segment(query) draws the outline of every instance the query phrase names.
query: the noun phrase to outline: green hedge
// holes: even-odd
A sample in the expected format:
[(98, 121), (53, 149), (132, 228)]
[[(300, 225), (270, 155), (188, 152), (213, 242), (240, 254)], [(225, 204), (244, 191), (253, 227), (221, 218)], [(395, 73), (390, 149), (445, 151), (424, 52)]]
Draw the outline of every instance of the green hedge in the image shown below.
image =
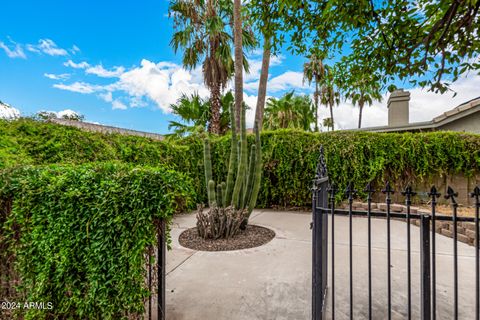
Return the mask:
[(190, 179), (183, 174), (163, 168), (141, 167), (112, 163), (98, 163), (83, 165), (54, 165), (38, 167), (29, 166), (21, 168), (3, 170), (0, 174), (0, 197), (5, 205), (7, 199), (13, 200), (12, 211), (0, 220), (0, 247), (5, 249), (0, 255), (2, 259), (15, 257), (15, 270), (22, 280), (18, 290), (24, 301), (43, 302), (53, 302), (53, 310), (22, 310), (26, 319), (118, 319), (143, 314), (143, 300), (150, 295), (145, 283), (145, 255), (148, 247), (156, 244), (156, 228), (160, 219), (170, 219), (174, 212), (191, 209), (195, 195)]
[[(287, 206), (309, 206), (311, 202), (311, 188), (321, 144), (325, 149), (325, 156), (330, 178), (335, 181), (340, 191), (345, 189), (350, 180), (360, 192), (369, 181), (373, 181), (376, 188), (380, 188), (386, 180), (394, 181), (405, 186), (410, 183), (428, 180), (443, 174), (460, 173), (469, 176), (480, 172), (480, 135), (449, 132), (415, 133), (374, 133), (360, 132), (308, 133), (299, 131), (285, 130), (262, 133), (262, 142), (264, 162), (264, 171), (257, 207)], [(219, 176), (225, 176), (226, 164), (228, 162), (229, 142), (227, 138), (220, 138), (213, 143), (214, 155), (214, 172)]]
[[(262, 132), (264, 171), (257, 207), (288, 206), (309, 206), (311, 181), (314, 175), (320, 145), (324, 144), (330, 177), (337, 182), (340, 189), (344, 189), (349, 180), (353, 181), (357, 189), (362, 190), (368, 181), (373, 180), (378, 187), (386, 178), (405, 184), (449, 173), (462, 173), (468, 176), (480, 171), (480, 135), (449, 132), (417, 133), (379, 133), (355, 132), (312, 133), (288, 130)], [(187, 173), (192, 179), (199, 197), (196, 201), (205, 201), (202, 139), (196, 136), (174, 141), (155, 141), (145, 138), (84, 132), (78, 129), (24, 119), (5, 123), (2, 130), (8, 137), (9, 147), (0, 152), (0, 167), (2, 166), (2, 154), (8, 154), (10, 158), (3, 162), (12, 164), (17, 158), (20, 163), (46, 164), (58, 162), (79, 163), (100, 160), (112, 159), (135, 164), (166, 165), (178, 171)], [(225, 177), (230, 147), (228, 137), (212, 138), (213, 171), (216, 177)]]

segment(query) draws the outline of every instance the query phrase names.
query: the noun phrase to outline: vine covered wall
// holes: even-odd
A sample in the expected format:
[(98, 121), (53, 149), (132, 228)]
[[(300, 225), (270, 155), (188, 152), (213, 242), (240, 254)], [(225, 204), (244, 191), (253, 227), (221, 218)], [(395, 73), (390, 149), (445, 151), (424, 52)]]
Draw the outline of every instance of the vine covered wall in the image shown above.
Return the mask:
[[(369, 180), (373, 181), (379, 189), (388, 178), (400, 187), (413, 182), (433, 182), (448, 175), (458, 175), (475, 180), (480, 171), (480, 135), (454, 132), (404, 133), (378, 133), (341, 131), (330, 133), (311, 133), (291, 130), (263, 131), (262, 139), (264, 169), (257, 207), (273, 207), (309, 206), (311, 184), (316, 166), (320, 145), (324, 145), (327, 165), (331, 179), (336, 181), (340, 190), (344, 189), (350, 180), (360, 192)], [(22, 119), (17, 121), (0, 123), (0, 168), (26, 163), (35, 164), (60, 163), (79, 163), (108, 160), (115, 160), (140, 165), (163, 165), (189, 175), (192, 179), (199, 198), (197, 202), (206, 201), (203, 165), (203, 142), (198, 135), (179, 140), (156, 141), (145, 138), (87, 132), (74, 128)], [(227, 165), (230, 147), (229, 136), (212, 138), (213, 178), (226, 177)], [(249, 139), (253, 142), (254, 137), (250, 134)]]

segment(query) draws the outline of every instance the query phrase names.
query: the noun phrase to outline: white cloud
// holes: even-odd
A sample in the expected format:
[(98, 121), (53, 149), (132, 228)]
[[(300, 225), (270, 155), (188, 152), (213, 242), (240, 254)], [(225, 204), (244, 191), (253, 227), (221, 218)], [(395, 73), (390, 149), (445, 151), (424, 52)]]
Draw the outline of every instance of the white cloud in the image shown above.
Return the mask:
[(55, 80), (65, 80), (69, 78), (70, 76), (70, 74), (56, 74), (44, 73), (44, 76), (50, 79)]
[(138, 102), (143, 98), (147, 98), (155, 102), (159, 108), (166, 112), (170, 112), (170, 104), (174, 103), (180, 97), (182, 93), (190, 94), (197, 91), (203, 98), (210, 94), (203, 84), (195, 81), (199, 77), (192, 74), (195, 70), (191, 72), (185, 70), (180, 66), (167, 62), (155, 63), (145, 59), (141, 61), (141, 66), (123, 73), (120, 77), (119, 81), (105, 88), (110, 91), (122, 91)]
[(118, 100), (114, 100), (112, 103), (112, 109), (116, 110), (117, 109), (122, 110), (126, 110), (127, 108), (127, 106), (125, 104)]
[(117, 66), (110, 70), (105, 69), (101, 64), (93, 66), (92, 66), (88, 63), (84, 61), (82, 62), (76, 63), (71, 60), (66, 61), (63, 66), (71, 67), (77, 69), (85, 69), (85, 73), (88, 74), (92, 74), (103, 78), (118, 77), (125, 72), (125, 68), (121, 66)]
[[(82, 82), (75, 82), (71, 84), (55, 84), (54, 88), (85, 94), (97, 94), (99, 98), (112, 104), (112, 109), (125, 109), (129, 107), (138, 107), (147, 105), (148, 100), (154, 102), (156, 106), (165, 112), (170, 113), (170, 104), (175, 103), (182, 93), (189, 94), (196, 92), (203, 97), (209, 97), (209, 90), (204, 86), (201, 67), (191, 70), (185, 70), (179, 65), (171, 62), (163, 61), (157, 63), (144, 59), (139, 66), (127, 70), (123, 67), (105, 68), (101, 65), (92, 66), (85, 61), (76, 63), (69, 59), (64, 66), (85, 70), (85, 73), (94, 74), (101, 77), (119, 77), (116, 81), (106, 85), (98, 85)], [(450, 87), (458, 93), (456, 97), (452, 99), (452, 93), (442, 95), (429, 92), (417, 88), (411, 89), (410, 114), (410, 122), (426, 121), (464, 102), (476, 97), (480, 94), (480, 76), (476, 75), (462, 78)], [(312, 93), (312, 88), (303, 82), (303, 72), (287, 71), (269, 79), (267, 89), (267, 96), (277, 96), (294, 89), (299, 93)], [(247, 112), (247, 126), (252, 128), (254, 119), (257, 96), (258, 81), (261, 65), (261, 60), (255, 58), (251, 64), (251, 74), (246, 76), (244, 99), (246, 103), (250, 108)], [(363, 114), (362, 127), (378, 126), (387, 125), (387, 103), (388, 95), (385, 95), (382, 102), (376, 102), (371, 106), (365, 106)], [(335, 127), (341, 129), (356, 128), (358, 121), (358, 108), (353, 106), (350, 102), (343, 101), (340, 106), (334, 108)], [(330, 116), (328, 109), (324, 106), (320, 106), (319, 114), (320, 122), (325, 118)], [(272, 66), (282, 64), (283, 57), (272, 57)], [(226, 90), (231, 89), (233, 84), (229, 83)]]
[(75, 117), (79, 116), (79, 113), (70, 109), (66, 109), (58, 112), (52, 112), (55, 113), (57, 116), (57, 118), (66, 118)]
[[(256, 54), (252, 55), (256, 58), (253, 58), (249, 59), (249, 73), (244, 73), (244, 81), (248, 83), (259, 79), (262, 65), (262, 58), (261, 54), (264, 52), (260, 52), (260, 57), (258, 59)], [(284, 57), (280, 55), (278, 56), (272, 55), (270, 58), (270, 67), (273, 67), (281, 64), (284, 59)]]
[(78, 46), (74, 45), (73, 45), (71, 49), (69, 51), (73, 54), (75, 54), (81, 51)]
[(120, 66), (121, 67), (115, 67), (111, 70), (109, 70), (105, 69), (102, 65), (98, 65), (91, 67), (89, 67), (84, 71), (88, 74), (92, 74), (101, 77), (107, 78), (114, 77), (118, 77), (125, 72), (125, 68)]
[(13, 46), (14, 46), (12, 49), (3, 42), (0, 41), (0, 48), (4, 50), (6, 54), (9, 58), (21, 58), (26, 59), (26, 56), (23, 49), (21, 45), (14, 43)]
[(103, 100), (107, 102), (112, 102), (113, 100), (112, 92), (105, 92), (107, 93), (103, 93), (99, 94), (99, 97)]
[(480, 75), (473, 74), (469, 76), (461, 78), (456, 82), (451, 85), (451, 89), (458, 94), (453, 98), (453, 92), (448, 92), (442, 95), (417, 88), (411, 90), (410, 111), (410, 122), (427, 121), (469, 100), (476, 98), (480, 96)]
[(285, 91), (295, 89), (307, 89), (310, 87), (303, 83), (303, 72), (288, 71), (284, 73), (271, 79), (268, 83), (267, 90), (273, 92)]
[(32, 51), (36, 52), (37, 51), (33, 51), (36, 49), (48, 55), (53, 56), (67, 56), (68, 54), (67, 50), (58, 47), (56, 43), (53, 40), (49, 39), (40, 39), (38, 45), (34, 46), (31, 47)]
[[(3, 49), (10, 58), (26, 58), (26, 55), (23, 49), (24, 48), (28, 51), (39, 54), (43, 53), (52, 56), (69, 56), (68, 51), (62, 48), (58, 47), (54, 41), (50, 39), (40, 39), (37, 44), (18, 44), (13, 41), (9, 38), (9, 39), (12, 44), (13, 48), (11, 48), (4, 43), (0, 41), (0, 48)], [(78, 47), (74, 45), (70, 50), (73, 54), (79, 51)]]
[(37, 53), (41, 53), (41, 52), (37, 47), (36, 45), (28, 44), (27, 43), (26, 48), (27, 50), (31, 52)]
[(59, 89), (74, 92), (85, 94), (89, 94), (103, 90), (103, 87), (101, 86), (94, 85), (83, 82), (75, 82), (69, 85), (63, 84), (54, 84), (53, 87)]
[(16, 119), (20, 117), (20, 111), (17, 109), (7, 104), (0, 101), (0, 119), (4, 119), (11, 120)]
[[(181, 66), (170, 62), (163, 62), (155, 63), (144, 59), (139, 66), (126, 71), (123, 67), (116, 67), (113, 71), (97, 69), (97, 74), (108, 75), (113, 75), (114, 71), (119, 79), (115, 82), (105, 85), (96, 85), (83, 82), (75, 82), (71, 84), (55, 84), (54, 87), (60, 89), (85, 94), (97, 93), (100, 98), (108, 102), (112, 102), (113, 109), (124, 109), (128, 107), (118, 99), (113, 99), (113, 93), (122, 97), (122, 100), (128, 99), (130, 107), (145, 106), (145, 98), (153, 101), (159, 108), (165, 112), (170, 112), (170, 104), (174, 103), (183, 93), (190, 94), (197, 92), (201, 97), (209, 97), (209, 91), (205, 88), (201, 74), (201, 69), (195, 69), (191, 71), (184, 70)], [(64, 65), (71, 67), (88, 70), (92, 67), (86, 62), (76, 63), (69, 59)]]
[(79, 119), (81, 115), (80, 113), (70, 109), (65, 109), (57, 112), (55, 111), (41, 110), (36, 113), (39, 114), (43, 114), (44, 116), (48, 116), (48, 118), (52, 118), (50, 117), (61, 119), (71, 119), (69, 120)]
[[(303, 83), (303, 72), (287, 71), (283, 73), (268, 80), (267, 88), (267, 92), (270, 92), (274, 93), (283, 91), (287, 91), (296, 89), (305, 90), (309, 89), (308, 85)], [(244, 85), (244, 89), (248, 91), (254, 91), (258, 89), (258, 81), (252, 81), (254, 82), (249, 82)]]
[[(425, 89), (418, 88), (408, 89), (411, 93), (410, 106), (410, 123), (428, 121), (441, 114), (463, 103), (480, 96), (480, 75), (471, 75), (468, 77), (463, 77), (451, 85), (451, 89), (458, 94), (453, 98), (453, 92), (449, 92), (442, 95), (429, 92)], [(362, 120), (362, 128), (376, 126), (385, 126), (388, 122), (388, 114), (387, 103), (389, 94), (384, 94), (382, 103), (376, 102), (371, 106), (365, 106), (363, 111)], [(349, 102), (342, 102), (339, 106), (334, 108), (334, 118), (337, 127), (344, 129), (357, 128), (359, 109), (355, 107)], [(330, 117), (328, 107), (320, 106), (320, 119)]]
[[(359, 109), (355, 107), (349, 102), (342, 101), (339, 106), (333, 107), (333, 114), (335, 122), (335, 129), (348, 129), (357, 128), (358, 124), (358, 117)], [(362, 128), (367, 127), (386, 125), (387, 121), (387, 116), (386, 99), (383, 99), (383, 102), (376, 102), (371, 106), (365, 106), (363, 110), (362, 119)], [(321, 126), (323, 118), (329, 118), (330, 116), (329, 108), (324, 105), (319, 105), (319, 123)]]
[(89, 67), (90, 66), (87, 62), (83, 61), (85, 62), (76, 63), (71, 60), (66, 61), (68, 62), (64, 62), (64, 66), (71, 67), (77, 69), (84, 69)]
[(246, 93), (244, 93), (243, 98), (245, 103), (249, 108), (246, 112), (246, 127), (249, 128), (253, 128), (255, 119), (256, 106), (257, 102), (257, 96), (255, 95), (249, 95)]

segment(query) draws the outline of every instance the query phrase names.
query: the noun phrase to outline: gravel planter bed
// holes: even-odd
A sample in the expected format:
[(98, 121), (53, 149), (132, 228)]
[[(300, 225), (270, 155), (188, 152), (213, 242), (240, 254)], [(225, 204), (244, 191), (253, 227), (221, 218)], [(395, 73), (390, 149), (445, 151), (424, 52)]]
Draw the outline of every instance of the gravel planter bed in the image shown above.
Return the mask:
[(265, 244), (271, 241), (275, 236), (275, 232), (267, 228), (254, 225), (248, 225), (246, 230), (240, 231), (235, 237), (228, 239), (206, 240), (198, 236), (197, 228), (196, 227), (188, 229), (182, 232), (179, 237), (179, 243), (184, 247), (195, 250), (202, 251), (224, 251), (237, 250), (257, 247)]

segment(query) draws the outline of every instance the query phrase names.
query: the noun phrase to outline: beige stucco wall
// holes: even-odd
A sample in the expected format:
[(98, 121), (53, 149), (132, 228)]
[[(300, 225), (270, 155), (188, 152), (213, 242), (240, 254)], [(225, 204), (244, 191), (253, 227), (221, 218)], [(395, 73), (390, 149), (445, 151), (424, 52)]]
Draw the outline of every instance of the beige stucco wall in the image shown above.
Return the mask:
[[(441, 196), (438, 200), (439, 203), (444, 204), (449, 204), (450, 202), (444, 198), (447, 190), (448, 186), (452, 187), (458, 194), (457, 201), (462, 206), (470, 206), (474, 205), (474, 199), (470, 195), (470, 194), (476, 186), (480, 186), (480, 172), (470, 177), (467, 177), (461, 174), (455, 174), (439, 176), (432, 178), (422, 180), (416, 180), (412, 185), (413, 190), (417, 192), (417, 196), (414, 197), (413, 202), (427, 204), (430, 199), (427, 193), (429, 192), (432, 185), (435, 185), (437, 189), (441, 194)], [(401, 193), (407, 184), (407, 182), (395, 182), (393, 187), (396, 191), (392, 197), (393, 203), (402, 203), (405, 201), (405, 197)], [(378, 193), (375, 194), (374, 201), (379, 202), (385, 201), (385, 195)]]
[[(470, 206), (474, 204), (474, 199), (470, 195), (470, 194), (476, 186), (480, 185), (480, 174), (472, 175), (474, 176), (469, 177), (459, 174), (452, 175), (447, 175), (442, 177), (438, 177), (434, 179), (421, 182), (417, 183), (417, 188), (422, 190), (428, 189), (432, 185), (436, 185), (438, 191), (442, 194), (442, 198), (440, 202), (446, 201), (444, 202), (449, 203), (449, 202), (443, 198), (447, 191), (448, 186), (452, 187), (458, 194), (457, 202), (461, 205), (466, 206)], [(423, 197), (427, 198), (427, 195), (423, 195)], [(422, 195), (419, 196), (422, 198)]]
[(75, 121), (63, 119), (51, 119), (50, 121), (58, 124), (75, 127), (83, 130), (95, 132), (106, 133), (115, 133), (125, 135), (131, 135), (149, 138), (157, 140), (163, 140), (164, 136), (159, 134), (139, 131), (108, 126), (79, 121)]
[(480, 112), (475, 113), (451, 122), (439, 127), (437, 130), (447, 130), (467, 132), (477, 133), (480, 134)]

